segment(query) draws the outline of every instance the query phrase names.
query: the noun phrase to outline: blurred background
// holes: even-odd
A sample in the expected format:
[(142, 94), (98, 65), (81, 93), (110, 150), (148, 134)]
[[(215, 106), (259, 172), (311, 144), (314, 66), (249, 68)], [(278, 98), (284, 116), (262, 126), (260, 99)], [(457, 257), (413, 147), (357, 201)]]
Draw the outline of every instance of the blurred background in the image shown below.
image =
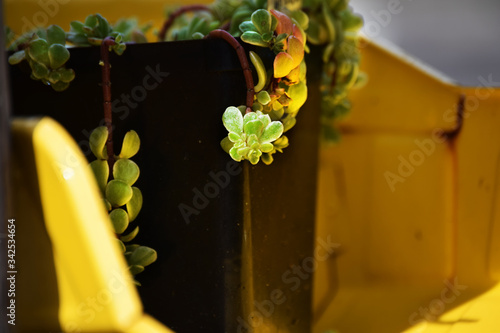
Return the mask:
[(351, 5), (355, 11), (363, 16), (365, 21), (364, 33), (371, 38), (377, 40), (383, 39), (391, 41), (409, 54), (432, 66), (456, 81), (463, 85), (474, 86), (480, 85), (479, 76), (487, 77), (491, 74), (494, 82), (499, 82), (494, 86), (500, 86), (500, 0), (351, 0)]

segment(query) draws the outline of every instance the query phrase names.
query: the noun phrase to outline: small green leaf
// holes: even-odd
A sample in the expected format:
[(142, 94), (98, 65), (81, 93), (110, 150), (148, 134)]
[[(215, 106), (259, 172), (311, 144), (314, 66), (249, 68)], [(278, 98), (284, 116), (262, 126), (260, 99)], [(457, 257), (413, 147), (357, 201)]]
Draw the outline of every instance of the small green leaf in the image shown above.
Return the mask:
[(109, 175), (109, 167), (107, 161), (103, 160), (96, 160), (92, 162), (91, 161), (90, 166), (96, 179), (99, 189), (104, 193), (108, 181)]
[(140, 246), (141, 245), (135, 244), (128, 244), (130, 245), (126, 245), (126, 252), (129, 254), (131, 254), (134, 250)]
[(90, 27), (90, 28), (94, 28), (97, 24), (98, 20), (97, 21), (97, 16), (94, 14), (86, 17), (86, 19), (84, 23), (84, 25)]
[(144, 271), (144, 266), (136, 265), (131, 265), (129, 268), (131, 274), (134, 276)]
[(291, 13), (291, 18), (294, 19), (295, 19), (302, 29), (307, 30), (309, 25), (309, 19), (308, 15), (301, 10), (296, 10)]
[(260, 140), (261, 143), (267, 143), (272, 142), (279, 138), (282, 134), (284, 130), (283, 124), (281, 122), (277, 121), (273, 121), (266, 127), (263, 134), (261, 135)]
[(257, 32), (251, 31), (246, 31), (248, 32), (244, 32), (241, 36), (242, 41), (246, 42), (246, 43), (258, 46), (264, 47), (268, 47), (269, 43), (264, 42), (261, 35)]
[(143, 198), (142, 193), (139, 188), (135, 187), (132, 187), (133, 194), (132, 197), (128, 203), (127, 201), (126, 207), (129, 217), (129, 221), (131, 222), (135, 220), (139, 213), (142, 207), (143, 203)]
[(108, 158), (105, 146), (108, 136), (108, 129), (104, 126), (100, 126), (93, 131), (90, 136), (89, 141), (89, 145), (91, 150), (95, 156), (99, 159), (106, 159)]
[(120, 180), (131, 186), (136, 182), (140, 174), (140, 170), (136, 163), (128, 159), (119, 159), (114, 163), (113, 168), (113, 175), (114, 179)]
[(287, 116), (283, 121), (283, 132), (285, 132), (291, 129), (296, 123), (296, 119), (295, 117)]
[(95, 31), (97, 36), (103, 38), (107, 37), (110, 33), (111, 32), (111, 28), (107, 20), (99, 14), (96, 14), (97, 24), (97, 25), (94, 30)]
[(136, 227), (133, 231), (126, 235), (122, 236), (120, 236), (120, 240), (122, 240), (124, 242), (129, 242), (134, 239), (137, 235), (139, 231), (139, 227), (137, 225)]
[(60, 81), (53, 84), (51, 84), (51, 86), (55, 91), (60, 92), (65, 90), (69, 87), (69, 83), (64, 82)]
[(220, 144), (223, 150), (227, 153), (229, 153), (230, 149), (233, 148), (234, 144), (234, 142), (231, 142), (229, 138), (227, 137), (226, 137), (222, 140), (221, 140)]
[(137, 133), (133, 130), (131, 130), (125, 134), (121, 151), (119, 155), (119, 158), (123, 159), (124, 158), (130, 158), (134, 156), (139, 151), (140, 145), (140, 139)]
[(77, 21), (74, 21), (70, 22), (70, 31), (73, 32), (80, 33), (84, 33), (83, 28), (84, 24), (81, 22)]
[(63, 45), (59, 44), (54, 44), (52, 45), (51, 45), (48, 51), (49, 58), (50, 62), (50, 66), (52, 69), (56, 69), (64, 65), (68, 59), (69, 59), (70, 55), (69, 51)]
[(55, 84), (56, 82), (60, 81), (61, 76), (59, 72), (55, 71), (51, 71), (48, 76), (48, 79), (50, 83)]
[(243, 117), (239, 109), (236, 108), (231, 106), (226, 109), (222, 117), (223, 123), (228, 132), (233, 132), (240, 135), (243, 133)]
[(66, 45), (66, 35), (63, 29), (60, 27), (56, 25), (51, 25), (47, 30), (47, 41), (49, 45), (56, 44)]
[(271, 98), (268, 92), (266, 91), (261, 91), (257, 94), (257, 98), (258, 102), (262, 104), (263, 105), (267, 105), (271, 100)]
[(18, 64), (24, 60), (25, 58), (25, 52), (26, 51), (22, 50), (11, 55), (8, 60), (9, 64), (14, 65)]
[(251, 21), (245, 21), (240, 24), (239, 28), (243, 33), (249, 31), (257, 32), (257, 29)]
[(38, 62), (32, 61), (31, 60), (30, 66), (32, 69), (32, 75), (37, 79), (42, 79), (48, 76), (49, 72), (48, 68), (43, 64)]
[(111, 180), (107, 185), (105, 191), (106, 199), (110, 202), (113, 207), (119, 207), (124, 205), (129, 202), (133, 195), (132, 188), (127, 184), (119, 180)]
[(263, 143), (260, 148), (263, 153), (267, 153), (271, 152), (274, 148), (273, 144), (271, 143)]
[(75, 73), (73, 69), (61, 68), (60, 68), (57, 70), (60, 75), (60, 80), (67, 83), (71, 82), (75, 77)]
[(130, 256), (128, 261), (130, 265), (139, 265), (145, 267), (151, 264), (156, 261), (157, 257), (157, 255), (156, 251), (148, 247), (144, 246), (140, 246), (134, 250)]
[(244, 130), (247, 135), (251, 135), (254, 134), (258, 136), (261, 134), (264, 128), (264, 124), (258, 119), (249, 122), (245, 124), (244, 129)]
[(252, 151), (251, 151), (248, 157), (249, 161), (254, 165), (256, 165), (259, 161), (260, 157), (262, 154), (263, 153), (259, 150), (254, 150)]
[(47, 42), (43, 39), (38, 39), (29, 43), (29, 55), (33, 60), (46, 66), (50, 65), (49, 64), (49, 57), (48, 52), (49, 46)]
[(119, 248), (122, 253), (125, 253), (126, 249), (125, 246), (121, 240), (117, 239), (116, 240), (118, 243)]
[(109, 215), (110, 218), (115, 232), (117, 234), (122, 234), (127, 228), (129, 224), (129, 216), (125, 210), (119, 208), (111, 211)]
[(267, 10), (263, 9), (259, 9), (252, 14), (251, 17), (252, 22), (255, 27), (260, 34), (268, 33), (272, 32), (271, 31), (272, 20), (271, 15)]
[(297, 84), (290, 86), (288, 90), (288, 95), (292, 98), (292, 102), (290, 104), (287, 108), (286, 112), (295, 115), (307, 100), (308, 92), (306, 82), (302, 81)]
[(103, 200), (105, 207), (108, 212), (112, 210), (112, 206), (111, 205), (107, 199), (103, 198)]

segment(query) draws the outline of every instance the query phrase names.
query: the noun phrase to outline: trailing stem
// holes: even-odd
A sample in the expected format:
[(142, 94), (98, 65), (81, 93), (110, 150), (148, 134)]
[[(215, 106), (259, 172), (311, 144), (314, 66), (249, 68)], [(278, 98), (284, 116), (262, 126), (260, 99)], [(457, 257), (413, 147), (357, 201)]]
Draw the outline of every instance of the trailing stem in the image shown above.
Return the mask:
[(102, 76), (103, 100), (104, 115), (105, 125), (108, 130), (108, 137), (106, 142), (106, 146), (108, 157), (108, 163), (111, 171), (113, 168), (114, 161), (113, 142), (112, 112), (111, 93), (110, 68), (109, 55), (111, 46), (115, 45), (114, 37), (106, 37), (102, 42), (101, 46)]
[(233, 47), (237, 54), (242, 68), (244, 73), (245, 80), (247, 89), (246, 104), (247, 108), (246, 113), (252, 112), (252, 107), (254, 99), (254, 83), (251, 70), (249, 66), (249, 62), (243, 47), (241, 45), (231, 34), (224, 30), (218, 29), (210, 32), (205, 38), (216, 38), (223, 39)]

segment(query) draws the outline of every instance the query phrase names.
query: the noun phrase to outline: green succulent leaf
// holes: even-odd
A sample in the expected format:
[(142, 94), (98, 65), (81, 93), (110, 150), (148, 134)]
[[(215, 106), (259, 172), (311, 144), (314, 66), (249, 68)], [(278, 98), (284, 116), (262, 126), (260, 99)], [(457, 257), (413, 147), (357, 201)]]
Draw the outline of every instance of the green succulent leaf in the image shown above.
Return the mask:
[(126, 248), (122, 241), (118, 239), (116, 239), (118, 245), (121, 252), (124, 253), (125, 253), (126, 249)]
[(252, 31), (245, 31), (241, 36), (242, 41), (246, 43), (258, 46), (264, 47), (268, 47), (270, 43), (266, 43), (258, 32)]
[(234, 141), (233, 143), (229, 138), (230, 137), (226, 137), (220, 142), (221, 146), (226, 153), (230, 153), (229, 152), (234, 145)]
[(222, 118), (225, 128), (229, 131), (227, 132), (232, 132), (237, 134), (240, 135), (243, 133), (243, 117), (240, 111), (240, 110), (235, 107), (228, 107), (225, 111)]
[(252, 23), (260, 34), (270, 33), (271, 31), (272, 20), (271, 15), (267, 10), (263, 9), (258, 9), (260, 10), (255, 11), (251, 16)]
[(66, 44), (66, 35), (63, 29), (60, 27), (56, 25), (52, 25), (47, 28), (47, 41), (49, 45), (57, 44), (64, 45)]
[(30, 66), (32, 70), (32, 74), (34, 78), (39, 79), (43, 79), (48, 76), (49, 72), (48, 68), (43, 64), (38, 62), (32, 61), (30, 64)]
[(29, 56), (35, 61), (46, 66), (50, 65), (49, 64), (49, 54), (48, 56), (49, 44), (43, 39), (37, 39), (29, 43)]
[(85, 24), (79, 21), (73, 21), (71, 22), (70, 23), (70, 31), (82, 34), (84, 33), (83, 27), (84, 25)]
[(8, 60), (9, 64), (14, 65), (18, 64), (23, 61), (26, 57), (25, 51), (23, 50), (16, 52), (10, 56)]
[(135, 187), (132, 187), (132, 190), (133, 194), (131, 199), (127, 202), (126, 207), (129, 217), (129, 221), (131, 222), (135, 220), (139, 213), (142, 207), (143, 203), (143, 198), (142, 193), (139, 188)]
[(130, 273), (134, 276), (144, 271), (144, 266), (136, 265), (131, 265), (129, 268)]
[(252, 22), (253, 21), (245, 21), (240, 24), (239, 28), (243, 33), (249, 31), (258, 32), (257, 28), (256, 28)]
[(65, 90), (69, 87), (69, 83), (60, 81), (53, 84), (51, 84), (51, 86), (55, 91), (60, 92)]
[(66, 47), (60, 44), (53, 44), (49, 47), (48, 52), (50, 62), (50, 66), (52, 69), (56, 69), (64, 65), (69, 58), (70, 58), (70, 54)]
[(261, 143), (267, 143), (272, 142), (279, 138), (282, 135), (284, 128), (282, 123), (278, 121), (273, 121), (266, 127), (260, 139)]
[(107, 37), (111, 32), (111, 28), (107, 20), (99, 14), (96, 14), (97, 26), (95, 27), (95, 31), (97, 36), (103, 38)]
[(124, 242), (129, 242), (133, 240), (137, 235), (139, 231), (139, 227), (137, 225), (136, 228), (133, 229), (133, 231), (126, 235), (120, 236), (120, 240)]
[(254, 120), (253, 120), (246, 123), (244, 127), (244, 130), (247, 135), (256, 135), (257, 137), (260, 136), (261, 133), (264, 128), (264, 126), (263, 122), (258, 119)]
[(98, 17), (94, 14), (87, 16), (86, 21), (85, 19), (84, 25), (88, 27), (93, 28), (97, 25), (98, 21), (97, 18)]
[(131, 130), (125, 134), (121, 151), (119, 155), (119, 158), (123, 159), (124, 158), (130, 158), (137, 154), (139, 150), (140, 146), (140, 139), (137, 133), (133, 130)]
[(129, 216), (125, 210), (119, 208), (111, 211), (109, 215), (115, 232), (117, 234), (122, 234), (127, 228), (129, 224)]
[(111, 180), (107, 185), (105, 191), (106, 199), (110, 202), (113, 207), (119, 207), (124, 205), (129, 202), (133, 195), (133, 192), (131, 186), (119, 180)]
[(267, 105), (271, 100), (271, 98), (268, 92), (266, 91), (261, 91), (257, 94), (257, 98), (258, 102), (262, 104), (263, 105)]
[(89, 141), (89, 145), (91, 150), (95, 156), (99, 159), (108, 159), (106, 148), (105, 147), (108, 136), (108, 129), (104, 126), (100, 126), (93, 131), (90, 136)]
[(134, 250), (130, 256), (129, 255), (128, 261), (131, 266), (133, 265), (137, 265), (145, 267), (151, 264), (157, 260), (157, 254), (155, 250), (145, 246), (140, 246)]
[(140, 174), (140, 170), (136, 163), (128, 159), (119, 159), (114, 163), (113, 168), (113, 175), (114, 179), (120, 180), (127, 184), (131, 186), (136, 182)]
[(104, 192), (108, 181), (109, 175), (109, 167), (107, 161), (103, 160), (96, 160), (92, 162), (91, 161), (90, 166), (96, 179), (99, 189), (103, 192)]
[(57, 71), (60, 75), (60, 80), (63, 82), (69, 83), (70, 82), (75, 78), (75, 73), (73, 69), (61, 68)]
[(307, 100), (308, 92), (306, 82), (302, 81), (297, 84), (290, 86), (288, 90), (288, 93), (292, 100), (292, 102), (287, 108), (286, 112), (295, 115)]

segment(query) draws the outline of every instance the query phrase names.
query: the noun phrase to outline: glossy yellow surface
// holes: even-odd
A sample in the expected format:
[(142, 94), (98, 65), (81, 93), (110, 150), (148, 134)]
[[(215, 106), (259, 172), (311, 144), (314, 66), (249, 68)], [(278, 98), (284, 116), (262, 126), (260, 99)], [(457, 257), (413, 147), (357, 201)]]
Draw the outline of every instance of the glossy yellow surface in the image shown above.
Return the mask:
[[(488, 77), (478, 78), (478, 88), (460, 88), (437, 74), (431, 74), (394, 50), (369, 43), (362, 43), (362, 66), (369, 76), (369, 82), (365, 87), (352, 93), (353, 108), (350, 117), (341, 123), (342, 141), (341, 145), (321, 149), (320, 164), (317, 237), (338, 244), (338, 251), (326, 260), (319, 260), (315, 277), (314, 306), (315, 318), (314, 333), (322, 333), (332, 328), (339, 332), (368, 333), (423, 332), (427, 333), (500, 332), (500, 317), (496, 314), (500, 305), (500, 203), (498, 197), (500, 166), (500, 89), (489, 88)], [(457, 125), (457, 103), (461, 93), (466, 96), (463, 128), (455, 139), (446, 140), (436, 134), (455, 129)]]
[[(114, 242), (114, 236), (108, 216), (101, 199), (97, 185), (86, 160), (76, 144), (67, 132), (58, 124), (50, 118), (15, 119), (12, 126), (16, 154), (29, 154), (29, 148), (19, 144), (31, 139), (34, 156), (44, 223), (51, 245), (59, 298), (57, 307), (52, 309), (58, 310), (58, 322), (63, 332), (149, 332), (166, 333), (171, 332), (151, 318), (143, 314), (141, 302), (117, 243)], [(44, 312), (49, 313), (50, 309), (33, 304), (31, 317), (43, 317)], [(34, 322), (29, 329), (47, 330), (53, 327), (44, 327), (42, 322), (38, 323)], [(37, 285), (37, 275), (23, 278), (30, 279), (30, 284), (42, 289), (46, 286)], [(27, 268), (30, 264), (27, 259), (21, 264)], [(26, 305), (20, 302), (21, 313)], [(30, 223), (29, 219), (19, 222)]]

